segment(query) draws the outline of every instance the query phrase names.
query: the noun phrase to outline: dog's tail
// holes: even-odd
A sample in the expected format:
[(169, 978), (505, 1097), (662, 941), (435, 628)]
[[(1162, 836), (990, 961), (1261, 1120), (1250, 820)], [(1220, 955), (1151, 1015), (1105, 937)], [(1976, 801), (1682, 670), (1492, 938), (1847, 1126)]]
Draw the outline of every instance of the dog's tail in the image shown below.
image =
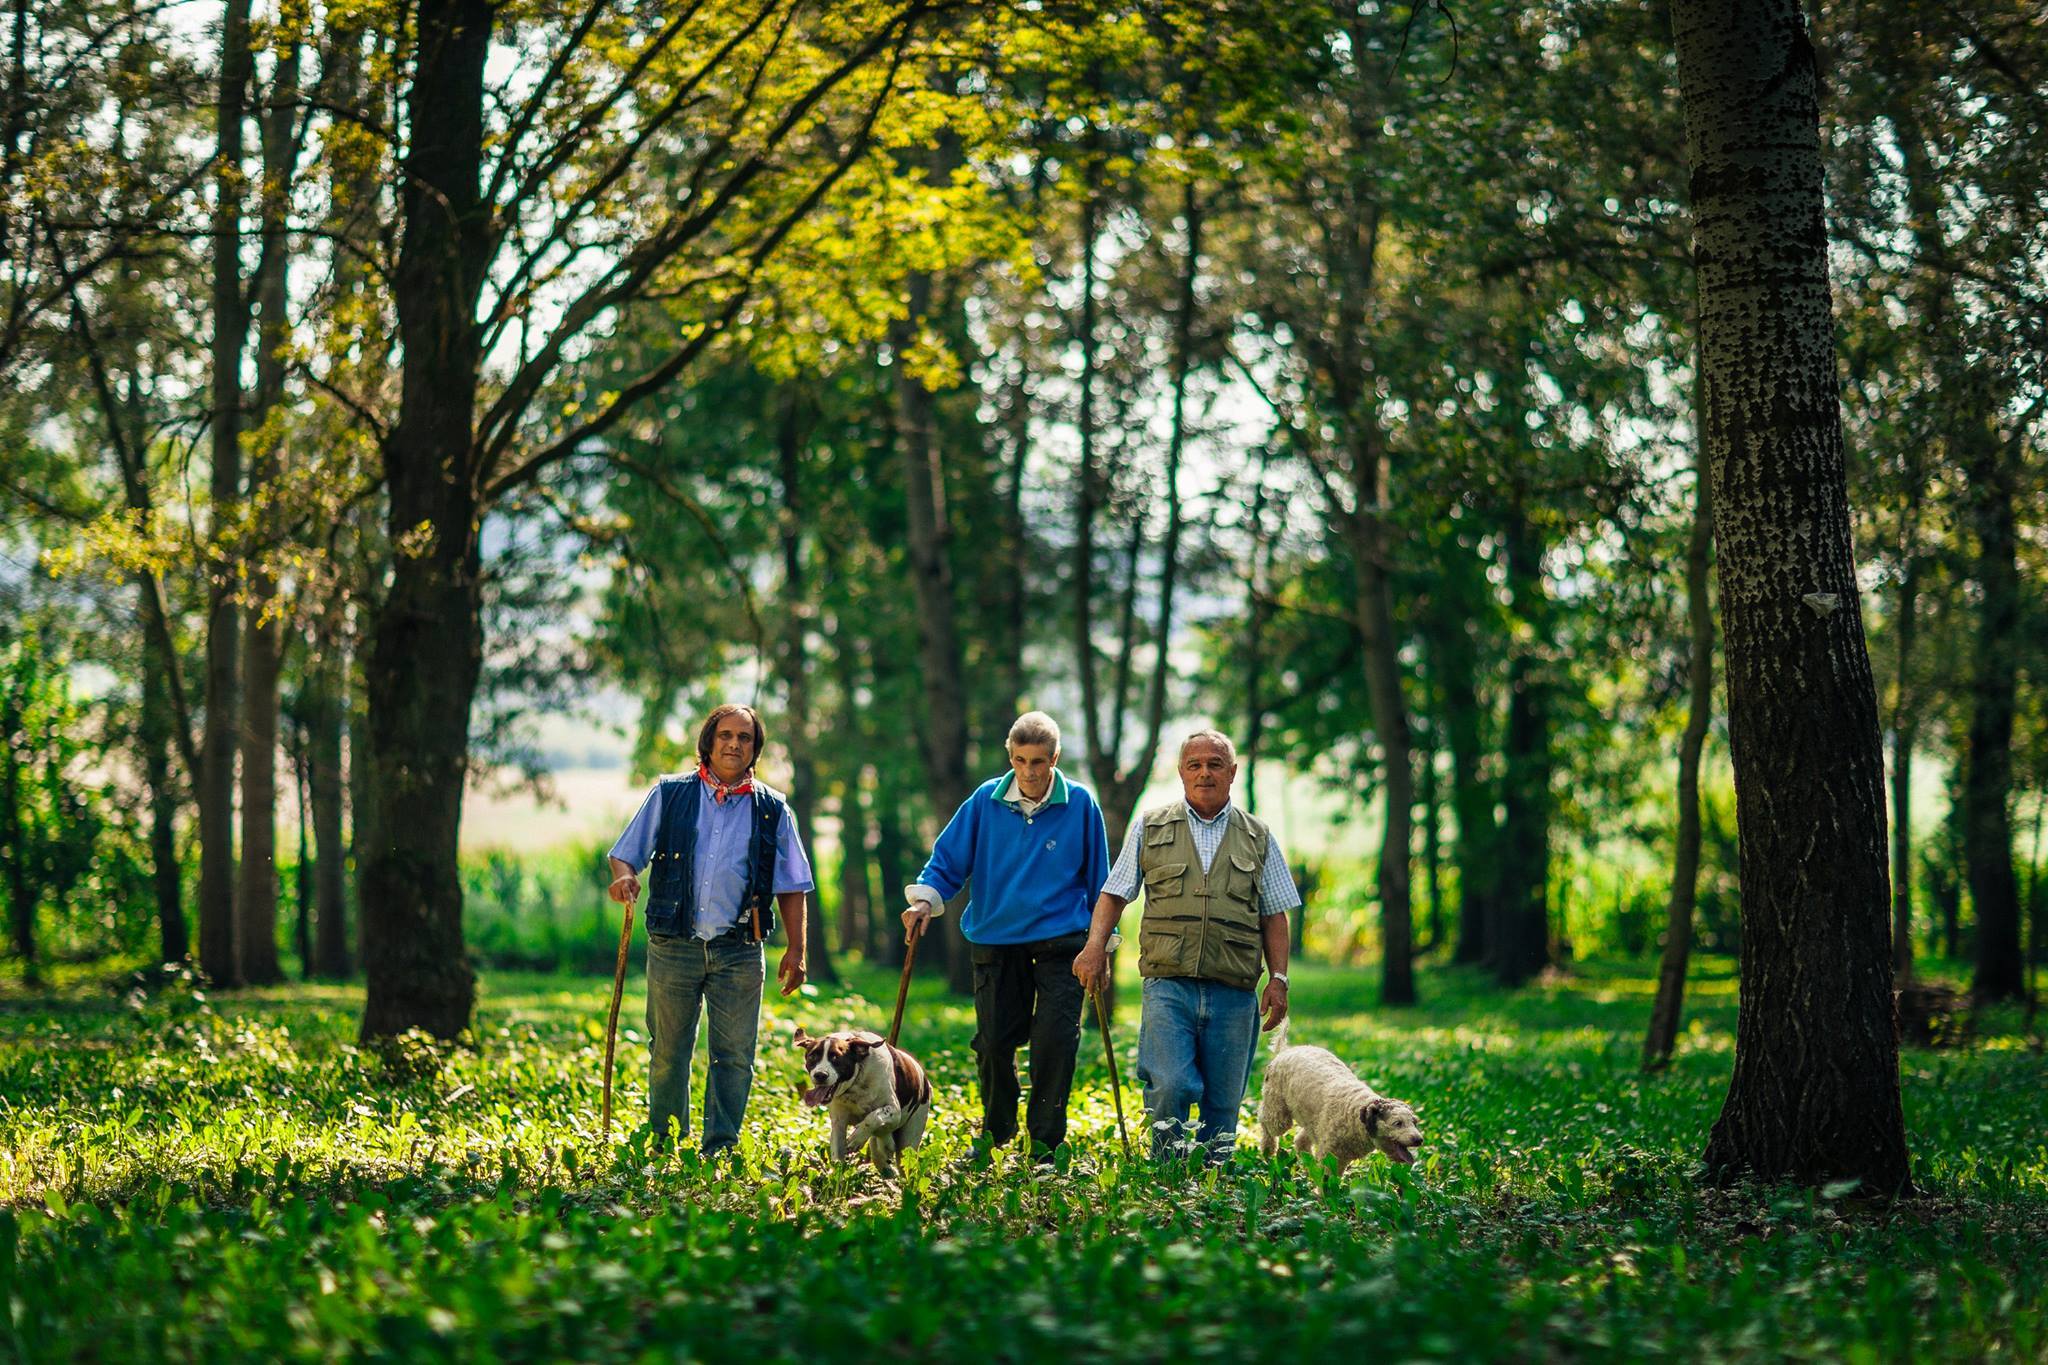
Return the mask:
[(1290, 1045), (1287, 1037), (1290, 1021), (1284, 1019), (1272, 1034), (1271, 1053), (1275, 1055), (1286, 1049)]

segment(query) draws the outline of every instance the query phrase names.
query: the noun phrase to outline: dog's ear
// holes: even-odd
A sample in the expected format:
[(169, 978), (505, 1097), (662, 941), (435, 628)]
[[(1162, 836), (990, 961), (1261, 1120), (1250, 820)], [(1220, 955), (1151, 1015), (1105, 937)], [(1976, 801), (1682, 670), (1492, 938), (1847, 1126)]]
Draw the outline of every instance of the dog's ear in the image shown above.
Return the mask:
[(1379, 1136), (1379, 1126), (1384, 1122), (1391, 1110), (1391, 1104), (1384, 1098), (1375, 1098), (1364, 1106), (1361, 1111), (1361, 1120), (1368, 1134), (1375, 1137)]
[(802, 1025), (795, 1025), (795, 1030), (792, 1040), (792, 1046), (803, 1048), (816, 1041), (807, 1035)]
[(880, 1040), (878, 1039), (871, 1041), (869, 1037), (857, 1036), (847, 1041), (844, 1054), (856, 1064), (871, 1053)]

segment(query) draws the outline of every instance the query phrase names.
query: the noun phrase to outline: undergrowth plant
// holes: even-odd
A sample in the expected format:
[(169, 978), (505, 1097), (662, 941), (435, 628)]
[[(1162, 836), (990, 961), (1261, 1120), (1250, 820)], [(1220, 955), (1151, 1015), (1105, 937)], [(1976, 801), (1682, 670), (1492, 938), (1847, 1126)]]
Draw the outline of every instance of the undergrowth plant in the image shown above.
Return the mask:
[[(846, 992), (769, 1000), (740, 1160), (712, 1163), (648, 1150), (638, 994), (623, 1011), (615, 1142), (598, 1140), (604, 979), (489, 974), (475, 1037), (452, 1048), (418, 1037), (377, 1053), (354, 1045), (359, 990), (310, 986), (211, 998), (188, 982), (0, 998), (0, 1353), (17, 1359), (616, 1357), (713, 1360), (1190, 1358), (2039, 1359), (2048, 1354), (2048, 1152), (2040, 1122), (2048, 1064), (1996, 1019), (1969, 1051), (1907, 1054), (1905, 1096), (1920, 1193), (1894, 1205), (1866, 1203), (1856, 1189), (1706, 1189), (1693, 1166), (1732, 1062), (1733, 980), (1711, 970), (1694, 983), (1692, 1023), (1667, 1074), (1638, 1074), (1638, 1031), (1654, 982), (1642, 971), (1596, 968), (1507, 997), (1454, 973), (1432, 973), (1422, 1008), (1374, 1009), (1357, 974), (1313, 966), (1297, 972), (1294, 1040), (1331, 1046), (1379, 1089), (1416, 1105), (1429, 1143), (1409, 1170), (1372, 1158), (1347, 1172), (1255, 1152), (1249, 1101), (1238, 1154), (1221, 1167), (1162, 1166), (1120, 1154), (1099, 1034), (1085, 1033), (1070, 1149), (1045, 1168), (1012, 1151), (972, 1155), (972, 1008), (919, 983), (902, 1039), (932, 1071), (938, 1118), (898, 1182), (826, 1160), (822, 1111), (802, 1109), (791, 1030), (884, 1023), (890, 980), (860, 971)], [(1135, 1017), (1114, 1028), (1125, 1081), (1135, 1087)], [(1124, 1098), (1141, 1145), (1139, 1095)]]

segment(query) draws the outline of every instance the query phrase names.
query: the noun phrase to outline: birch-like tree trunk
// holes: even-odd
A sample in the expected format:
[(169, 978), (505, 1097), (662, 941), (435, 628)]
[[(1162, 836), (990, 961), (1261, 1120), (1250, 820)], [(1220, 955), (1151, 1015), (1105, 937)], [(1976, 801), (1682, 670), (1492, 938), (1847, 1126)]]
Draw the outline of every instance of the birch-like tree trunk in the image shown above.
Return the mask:
[(1817, 59), (1797, 0), (1674, 0), (1673, 19), (1687, 136), (1699, 288), (1700, 436), (1711, 474), (1732, 751), (1736, 776), (1742, 907), (1741, 990), (1733, 1081), (1706, 1148), (1706, 1166), (1715, 1177), (1815, 1182), (1855, 1178), (1867, 1192), (1887, 1195), (1910, 1188), (1894, 1027), (1881, 737), (1855, 577), (1835, 363), (1820, 157)]

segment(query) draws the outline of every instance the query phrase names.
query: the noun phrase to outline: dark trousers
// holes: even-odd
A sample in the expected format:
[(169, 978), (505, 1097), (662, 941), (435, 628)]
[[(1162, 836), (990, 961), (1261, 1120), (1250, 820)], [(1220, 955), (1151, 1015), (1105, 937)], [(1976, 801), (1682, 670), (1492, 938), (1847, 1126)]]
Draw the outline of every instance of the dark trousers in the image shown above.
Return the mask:
[(1085, 932), (1016, 945), (987, 946), (970, 943), (977, 1031), (974, 1040), (983, 1110), (983, 1132), (996, 1146), (1015, 1138), (1021, 1088), (1015, 1064), (1015, 1051), (1028, 1043), (1031, 1090), (1025, 1125), (1035, 1150), (1056, 1148), (1066, 1137), (1068, 1101), (1076, 1065), (1084, 991), (1072, 971), (1073, 960), (1086, 942)]

